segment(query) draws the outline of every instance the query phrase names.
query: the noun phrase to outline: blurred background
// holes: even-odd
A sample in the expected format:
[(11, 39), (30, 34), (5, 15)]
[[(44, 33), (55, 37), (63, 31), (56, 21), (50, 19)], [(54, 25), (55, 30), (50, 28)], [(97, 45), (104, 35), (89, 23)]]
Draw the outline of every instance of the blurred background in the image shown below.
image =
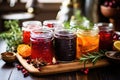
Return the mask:
[(70, 20), (70, 19), (73, 14), (75, 8), (76, 8), (81, 11), (82, 15), (86, 16), (90, 21), (95, 22), (103, 22), (103, 21), (107, 22), (109, 20), (103, 16), (100, 11), (100, 6), (103, 0), (0, 0), (0, 31), (4, 30), (1, 28), (5, 25), (2, 23), (6, 20), (12, 20), (16, 19), (22, 21), (20, 22), (27, 20), (38, 20), (42, 22), (45, 20), (62, 19), (60, 20), (66, 21)]

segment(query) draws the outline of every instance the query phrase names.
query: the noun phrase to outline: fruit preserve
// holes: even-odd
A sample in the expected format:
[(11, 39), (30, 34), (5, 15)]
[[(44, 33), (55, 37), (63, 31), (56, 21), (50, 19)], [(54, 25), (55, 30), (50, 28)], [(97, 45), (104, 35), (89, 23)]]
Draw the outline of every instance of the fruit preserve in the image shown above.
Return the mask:
[(99, 49), (104, 50), (112, 50), (113, 46), (113, 37), (114, 31), (112, 23), (99, 23), (95, 25), (99, 27), (99, 30), (100, 40), (99, 45)]
[(64, 30), (61, 30), (55, 31), (55, 36), (54, 34), (55, 38), (55, 54), (58, 60), (63, 61), (71, 61), (75, 59), (76, 57), (76, 36), (73, 32), (66, 30), (62, 29)]
[(96, 27), (91, 28), (93, 29), (89, 29), (87, 30), (81, 29), (77, 30), (77, 56), (75, 56), (79, 59), (83, 53), (84, 54), (85, 54), (93, 52), (98, 51), (99, 45), (99, 39), (98, 28)]
[(30, 44), (30, 31), (36, 28), (39, 28), (41, 26), (41, 22), (39, 21), (27, 21), (23, 22), (23, 28), (22, 26), (23, 36), (23, 43), (28, 44)]
[(41, 28), (42, 29), (38, 29), (31, 31), (31, 39), (30, 37), (31, 43), (31, 58), (34, 59), (39, 59), (43, 60), (43, 61), (48, 63), (52, 63), (53, 55), (54, 51), (53, 50), (53, 35), (51, 31), (50, 30), (46, 30)]
[(43, 23), (43, 27), (48, 28), (52, 30), (53, 30), (62, 26), (61, 22), (57, 20), (44, 20)]

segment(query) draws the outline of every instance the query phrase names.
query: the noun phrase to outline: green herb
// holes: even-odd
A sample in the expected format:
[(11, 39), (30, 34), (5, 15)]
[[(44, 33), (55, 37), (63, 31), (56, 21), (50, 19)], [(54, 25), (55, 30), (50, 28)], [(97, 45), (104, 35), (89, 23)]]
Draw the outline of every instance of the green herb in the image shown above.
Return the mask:
[(9, 28), (9, 30), (0, 34), (0, 38), (4, 39), (6, 41), (7, 45), (7, 49), (5, 50), (10, 51), (16, 51), (17, 46), (21, 43), (22, 43), (22, 31), (20, 27), (19, 26), (19, 21), (15, 20), (11, 20), (3, 22), (5, 23), (5, 27)]
[(80, 62), (83, 62), (85, 64), (91, 62), (94, 64), (99, 60), (103, 58), (105, 55), (104, 53), (106, 52), (101, 50), (97, 52), (86, 53), (88, 54), (83, 54), (81, 58), (80, 57)]
[(74, 29), (78, 30), (77, 29), (87, 30), (91, 30), (93, 28), (94, 24), (88, 19), (84, 16), (82, 15), (81, 14), (80, 10), (78, 11), (77, 9), (74, 14), (71, 18), (71, 20), (64, 23), (64, 27), (67, 28)]

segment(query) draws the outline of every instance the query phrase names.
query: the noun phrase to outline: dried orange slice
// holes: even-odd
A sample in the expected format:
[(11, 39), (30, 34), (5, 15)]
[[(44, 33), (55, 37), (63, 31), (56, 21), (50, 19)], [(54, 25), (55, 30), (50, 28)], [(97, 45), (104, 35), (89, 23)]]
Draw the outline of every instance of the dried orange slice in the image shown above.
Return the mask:
[(120, 41), (115, 41), (113, 45), (116, 50), (120, 51)]
[(25, 44), (22, 44), (18, 45), (17, 49), (17, 53), (21, 55), (21, 56), (25, 58), (30, 56), (31, 54), (31, 47), (29, 45)]

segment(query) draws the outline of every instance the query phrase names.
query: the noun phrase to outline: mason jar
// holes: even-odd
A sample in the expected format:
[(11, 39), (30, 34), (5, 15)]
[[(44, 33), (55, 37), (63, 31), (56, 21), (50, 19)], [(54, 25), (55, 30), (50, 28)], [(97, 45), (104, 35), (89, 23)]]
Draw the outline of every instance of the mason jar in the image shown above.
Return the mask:
[(58, 61), (72, 61), (76, 59), (76, 38), (77, 38), (75, 33), (73, 31), (66, 29), (58, 29), (60, 30), (55, 30), (54, 38), (55, 42), (54, 41), (55, 49), (55, 54)]
[(31, 59), (39, 59), (43, 60), (43, 61), (51, 64), (52, 62), (53, 57), (54, 55), (53, 40), (53, 32), (50, 30), (42, 28), (40, 28), (38, 29), (32, 30), (31, 33), (30, 42), (31, 40)]
[(99, 47), (99, 31), (97, 27), (94, 27), (90, 29), (78, 29), (77, 32), (77, 53), (76, 57), (79, 59), (80, 58), (82, 54), (86, 54), (92, 52), (98, 51)]

